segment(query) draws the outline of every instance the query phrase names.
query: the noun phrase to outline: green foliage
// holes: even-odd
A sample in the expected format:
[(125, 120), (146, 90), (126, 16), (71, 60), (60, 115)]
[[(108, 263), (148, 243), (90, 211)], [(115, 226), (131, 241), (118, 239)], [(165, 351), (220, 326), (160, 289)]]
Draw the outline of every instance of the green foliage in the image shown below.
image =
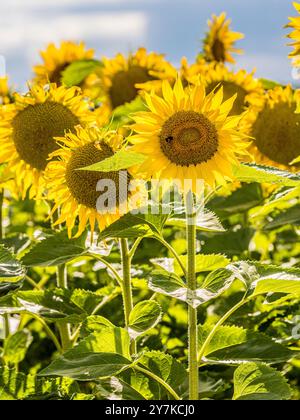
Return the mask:
[(289, 400), (292, 395), (291, 390), (283, 376), (279, 372), (272, 368), (263, 364), (252, 363), (248, 363), (238, 367), (234, 375), (234, 400)]
[(103, 172), (108, 172), (124, 170), (129, 168), (135, 165), (141, 164), (146, 160), (146, 156), (139, 153), (130, 152), (126, 150), (120, 149), (122, 150), (117, 151), (113, 156), (95, 164), (79, 169), (81, 170), (85, 170)]
[(86, 79), (86, 77), (102, 68), (103, 66), (101, 62), (97, 60), (91, 60), (79, 60), (72, 63), (63, 71), (62, 76), (62, 83), (66, 85), (67, 87), (78, 86)]
[(130, 366), (132, 362), (119, 354), (106, 352), (90, 352), (82, 353), (75, 348), (68, 351), (62, 356), (53, 361), (48, 367), (40, 372), (38, 376), (60, 376), (75, 379), (79, 381), (86, 381), (95, 380), (102, 377), (104, 378), (115, 375), (119, 373)]
[(23, 257), (22, 262), (26, 267), (38, 266), (42, 267), (51, 266), (55, 266), (66, 263), (86, 253), (85, 242), (86, 236), (84, 235), (77, 239), (69, 239), (66, 231), (63, 231), (50, 235), (33, 246), (27, 254)]

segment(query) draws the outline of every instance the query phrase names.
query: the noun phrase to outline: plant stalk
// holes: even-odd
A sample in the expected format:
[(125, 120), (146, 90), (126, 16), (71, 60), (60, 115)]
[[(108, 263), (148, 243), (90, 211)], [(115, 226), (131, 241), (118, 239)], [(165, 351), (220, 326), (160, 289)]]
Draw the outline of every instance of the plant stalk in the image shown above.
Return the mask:
[[(199, 394), (199, 373), (197, 355), (198, 341), (197, 318), (197, 310), (190, 305), (188, 307), (188, 346), (189, 382), (189, 400), (198, 400)], [(186, 226), (187, 248), (188, 261), (187, 264), (187, 281), (188, 289), (194, 292), (197, 288), (197, 283), (195, 265), (196, 267), (196, 213), (194, 207), (193, 193), (189, 191), (186, 196)]]
[[(129, 317), (133, 307), (132, 285), (131, 282), (131, 259), (129, 251), (128, 243), (128, 239), (120, 239), (120, 246), (122, 266), (123, 278), (122, 285), (122, 289), (124, 312), (125, 324), (127, 328), (129, 325)], [(135, 354), (137, 350), (135, 340), (132, 340), (130, 348), (131, 354)]]
[[(70, 325), (66, 323), (59, 323), (58, 326), (59, 332), (60, 334), (62, 347), (63, 351), (65, 351), (71, 348), (72, 348), (72, 343), (71, 336)], [(67, 275), (67, 269), (65, 264), (64, 264), (57, 266), (57, 287), (59, 288), (66, 289), (68, 288)]]

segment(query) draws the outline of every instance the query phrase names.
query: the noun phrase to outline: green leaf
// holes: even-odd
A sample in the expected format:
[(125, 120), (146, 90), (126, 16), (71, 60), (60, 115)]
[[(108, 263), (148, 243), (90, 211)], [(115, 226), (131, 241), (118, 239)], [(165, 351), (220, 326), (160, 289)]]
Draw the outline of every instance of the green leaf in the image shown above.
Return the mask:
[(73, 355), (77, 356), (82, 353), (87, 353), (91, 352), (98, 353), (114, 353), (122, 355), (130, 360), (130, 353), (129, 348), (130, 344), (130, 340), (128, 332), (124, 329), (119, 327), (111, 326), (107, 326), (103, 325), (101, 330), (99, 329), (98, 331), (91, 334), (81, 341), (73, 350)]
[(4, 367), (0, 367), (0, 400), (12, 400), (37, 399), (52, 397), (55, 399), (61, 399), (70, 396), (74, 393), (79, 391), (78, 385), (72, 381), (64, 378), (54, 379), (37, 378), (35, 375), (26, 375), (13, 369), (11, 369)]
[(62, 83), (68, 87), (79, 86), (86, 78), (88, 76), (99, 69), (101, 69), (103, 65), (99, 60), (79, 60), (71, 63), (62, 73)]
[(131, 115), (137, 112), (141, 111), (146, 110), (146, 107), (141, 96), (137, 96), (134, 100), (129, 103), (127, 103), (118, 107), (114, 110), (112, 121), (109, 123), (109, 127), (111, 130), (116, 129), (124, 125), (127, 125), (133, 122), (132, 121)]
[(285, 378), (276, 370), (263, 364), (252, 363), (248, 363), (238, 367), (234, 374), (234, 393), (233, 400), (289, 400), (292, 396), (292, 391)]
[(79, 170), (91, 171), (104, 172), (110, 172), (124, 170), (136, 165), (141, 164), (146, 160), (146, 156), (140, 153), (136, 153), (123, 149), (121, 149), (112, 156), (99, 162), (92, 165), (81, 168)]
[(97, 382), (96, 388), (96, 398), (100, 400), (144, 400), (145, 398), (137, 391), (130, 385), (124, 381), (115, 377), (113, 377), (108, 379), (104, 379)]
[(66, 231), (63, 231), (50, 236), (33, 246), (29, 252), (23, 257), (22, 262), (24, 265), (29, 267), (36, 266), (44, 267), (55, 266), (69, 262), (78, 257), (83, 255), (88, 251), (85, 247), (86, 234), (77, 239), (69, 239)]
[(300, 205), (296, 205), (296, 206), (290, 208), (284, 212), (276, 216), (273, 220), (269, 222), (264, 225), (264, 230), (270, 230), (280, 228), (281, 226), (285, 226), (290, 224), (295, 225), (300, 225)]
[(275, 81), (263, 78), (259, 79), (259, 81), (262, 85), (265, 90), (269, 90), (274, 88), (278, 86), (282, 86), (281, 84)]
[[(228, 258), (223, 255), (219, 254), (206, 254), (208, 255), (201, 254), (197, 254), (196, 257), (196, 265), (195, 267), (196, 273), (207, 272), (226, 267), (230, 261)], [(183, 275), (182, 270), (178, 262), (176, 260), (174, 263), (174, 270), (177, 275)], [(183, 255), (185, 256), (180, 256), (180, 260), (181, 260), (185, 267), (187, 267), (187, 255)]]
[[(272, 363), (277, 363), (284, 362), (289, 360), (298, 353), (292, 351), (280, 344), (273, 341), (273, 339), (264, 334), (250, 331), (234, 326), (222, 326), (217, 331), (214, 337), (206, 350), (204, 357), (204, 361), (209, 361), (209, 363), (234, 364), (244, 363), (250, 361)], [(207, 325), (199, 325), (198, 330), (198, 337), (199, 349), (201, 348), (214, 326)]]
[(155, 292), (183, 301), (195, 308), (217, 297), (230, 287), (234, 279), (234, 277), (231, 271), (224, 269), (219, 269), (209, 274), (202, 285), (195, 291), (190, 290), (177, 274), (168, 271), (161, 268), (153, 271), (149, 276), (149, 288)]
[(2, 245), (0, 245), (0, 296), (5, 294), (12, 290), (18, 289), (22, 285), (22, 281), (26, 273), (24, 268), (20, 262), (15, 258), (13, 254)]
[(39, 373), (39, 376), (59, 376), (71, 378), (80, 381), (86, 381), (95, 380), (104, 377), (108, 377), (116, 375), (126, 368), (130, 366), (132, 362), (121, 355), (116, 353), (105, 353), (107, 352), (96, 353), (90, 352), (84, 353), (78, 352), (75, 347), (74, 349), (67, 351), (66, 353), (55, 360), (46, 368)]
[(4, 342), (4, 347), (2, 356), (5, 363), (18, 364), (23, 361), (26, 355), (27, 350), (32, 342), (33, 338), (30, 332), (24, 329), (13, 334), (8, 337)]
[(265, 166), (249, 163), (244, 163), (234, 168), (234, 175), (239, 181), (246, 182), (253, 182), (264, 183), (279, 184), (287, 186), (297, 186), (300, 180), (300, 176), (287, 171), (285, 171), (272, 167)]
[[(34, 291), (21, 291), (17, 292), (12, 295), (0, 299), (0, 313), (8, 313), (25, 312), (35, 314), (50, 321), (61, 321), (73, 323), (79, 323), (88, 316), (85, 310), (76, 304), (76, 297), (79, 292), (60, 289), (54, 289), (56, 290)], [(90, 293), (86, 292), (89, 298)], [(74, 295), (75, 302), (72, 300)]]
[[(128, 213), (119, 219), (101, 232), (99, 236), (101, 240), (108, 238), (133, 238), (142, 237), (146, 235), (153, 234), (160, 234), (168, 217), (168, 214), (162, 214), (159, 208), (157, 208), (157, 214), (152, 213), (148, 212), (148, 209), (145, 209), (145, 214), (140, 213), (138, 214)], [(141, 213), (143, 210), (141, 207)]]
[[(201, 231), (214, 232), (224, 232), (225, 230), (217, 216), (211, 211), (205, 209), (205, 211), (198, 214), (196, 221), (196, 226), (197, 230)], [(186, 228), (186, 220), (183, 218), (177, 218), (173, 217), (167, 221), (166, 225), (173, 226), (179, 228)]]
[(140, 335), (155, 327), (161, 319), (162, 313), (160, 305), (154, 301), (146, 300), (148, 301), (143, 301), (138, 303), (133, 309), (130, 314), (128, 330), (132, 338), (134, 339)]
[(83, 324), (81, 328), (81, 332), (85, 334), (93, 333), (96, 332), (100, 332), (102, 331), (104, 327), (114, 327), (114, 325), (107, 319), (101, 316), (97, 315), (94, 315), (87, 317)]
[(234, 273), (235, 277), (242, 281), (247, 287), (252, 296), (256, 296), (269, 293), (279, 293), (296, 295), (300, 295), (300, 269), (296, 268), (285, 268), (272, 265), (262, 264), (249, 261), (241, 261), (231, 264), (227, 267), (229, 269)]
[(219, 217), (225, 218), (231, 215), (245, 212), (259, 205), (263, 202), (263, 198), (262, 189), (260, 185), (256, 183), (249, 184), (243, 184), (242, 187), (233, 192), (230, 196), (226, 197), (220, 196), (215, 198), (209, 202), (208, 206), (212, 209), (217, 213)]
[[(145, 352), (138, 360), (138, 363), (146, 368), (164, 380), (168, 384), (177, 392), (180, 392), (180, 388), (183, 383), (187, 378), (187, 373), (185, 367), (171, 356), (162, 352), (156, 351)], [(156, 391), (156, 399), (166, 399), (167, 395), (165, 390), (161, 386), (156, 383), (156, 386), (159, 390)]]
[(248, 228), (244, 229), (229, 230), (223, 233), (216, 233), (212, 235), (208, 235), (203, 234), (203, 238), (204, 244), (202, 247), (202, 252), (205, 253), (217, 252), (222, 253), (226, 253), (227, 256), (232, 256), (239, 255), (248, 250), (251, 240), (255, 233), (255, 229)]

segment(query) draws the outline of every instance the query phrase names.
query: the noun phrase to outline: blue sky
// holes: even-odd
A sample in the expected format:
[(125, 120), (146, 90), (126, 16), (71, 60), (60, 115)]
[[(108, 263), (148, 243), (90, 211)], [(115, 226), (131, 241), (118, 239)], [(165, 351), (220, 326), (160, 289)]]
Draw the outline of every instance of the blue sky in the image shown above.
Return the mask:
[(237, 67), (244, 67), (251, 71), (256, 66), (258, 76), (269, 78), (283, 82), (292, 82), (291, 68), (287, 56), (289, 48), (285, 45), (287, 41), (283, 36), (288, 32), (282, 28), (288, 20), (288, 16), (295, 15), (291, 0), (253, 0), (249, 1), (233, 0), (9, 0), (0, 4), (0, 54), (5, 57), (7, 71), (13, 83), (20, 87), (25, 85), (27, 79), (31, 78), (31, 66), (39, 60), (38, 51), (51, 41), (57, 42), (63, 39), (84, 40), (89, 47), (95, 48), (98, 56), (105, 55), (111, 56), (120, 51), (124, 53), (131, 51), (140, 46), (145, 46), (149, 49), (165, 53), (174, 64), (178, 64), (183, 55), (191, 61), (195, 58), (205, 31), (207, 19), (211, 14), (226, 11), (233, 22), (234, 29), (245, 33), (246, 38), (238, 44), (246, 53), (237, 59)]

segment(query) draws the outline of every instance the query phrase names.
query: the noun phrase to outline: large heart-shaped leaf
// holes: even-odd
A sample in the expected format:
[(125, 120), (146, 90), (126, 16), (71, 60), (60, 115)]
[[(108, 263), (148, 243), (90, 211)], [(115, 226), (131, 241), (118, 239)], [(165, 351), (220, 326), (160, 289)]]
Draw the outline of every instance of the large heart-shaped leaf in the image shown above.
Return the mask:
[(12, 290), (18, 289), (22, 285), (22, 281), (26, 273), (25, 269), (19, 261), (15, 258), (13, 254), (2, 245), (0, 245), (0, 296), (5, 294)]
[(39, 266), (43, 267), (48, 266), (55, 266), (66, 263), (85, 254), (87, 250), (85, 246), (86, 234), (77, 239), (69, 239), (66, 231), (63, 232), (59, 232), (52, 235), (34, 245), (28, 253), (23, 257), (22, 262), (25, 266)]
[(264, 364), (248, 363), (238, 367), (234, 374), (234, 393), (233, 400), (289, 400), (292, 396), (292, 391), (285, 378), (276, 370)]
[[(299, 353), (291, 350), (276, 342), (271, 338), (264, 334), (247, 330), (233, 326), (221, 326), (216, 332), (213, 338), (208, 346), (204, 355), (204, 361), (209, 361), (210, 363), (233, 364), (238, 364), (250, 361), (272, 363), (278, 363), (286, 361)], [(199, 325), (198, 330), (199, 349), (202, 347), (212, 329), (211, 325)]]
[(132, 362), (121, 355), (116, 353), (112, 353), (102, 352), (98, 353), (90, 352), (85, 353), (79, 352), (75, 348), (66, 352), (66, 353), (55, 360), (46, 368), (39, 373), (39, 376), (59, 376), (71, 378), (80, 381), (88, 381), (115, 375), (131, 365)]

